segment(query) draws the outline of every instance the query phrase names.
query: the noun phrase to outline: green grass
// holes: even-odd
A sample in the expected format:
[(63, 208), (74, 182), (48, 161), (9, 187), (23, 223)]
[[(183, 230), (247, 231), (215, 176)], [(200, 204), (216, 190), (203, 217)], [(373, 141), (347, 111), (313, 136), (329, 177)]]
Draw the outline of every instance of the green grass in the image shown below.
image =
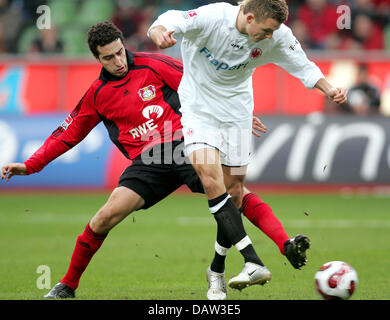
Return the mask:
[[(264, 286), (254, 286), (239, 292), (228, 289), (228, 299), (279, 300), (316, 300), (320, 299), (314, 288), (314, 274), (323, 263), (333, 260), (342, 260), (348, 262), (358, 271), (359, 284), (353, 300), (388, 300), (390, 296), (390, 198), (364, 195), (347, 197), (336, 195), (267, 194), (262, 197), (271, 206), (291, 237), (301, 232), (311, 237), (312, 247), (308, 252), (308, 265), (301, 270), (293, 269), (274, 243), (244, 218), (246, 228), (258, 253), (273, 275), (272, 281)], [(133, 300), (166, 299), (205, 300), (207, 287), (205, 271), (213, 256), (216, 227), (203, 196), (180, 194), (168, 198), (149, 210), (136, 212), (111, 231), (108, 237), (89, 265), (81, 280), (77, 295), (77, 299), (129, 299)], [(51, 271), (51, 287), (60, 280), (67, 270), (77, 235), (81, 233), (89, 220), (109, 196), (103, 193), (73, 193), (57, 194), (53, 193), (15, 194), (0, 194), (0, 299), (40, 299), (49, 290), (37, 288), (38, 266), (47, 264)], [(242, 257), (233, 248), (228, 254), (226, 274), (227, 279), (239, 273), (242, 267)]]

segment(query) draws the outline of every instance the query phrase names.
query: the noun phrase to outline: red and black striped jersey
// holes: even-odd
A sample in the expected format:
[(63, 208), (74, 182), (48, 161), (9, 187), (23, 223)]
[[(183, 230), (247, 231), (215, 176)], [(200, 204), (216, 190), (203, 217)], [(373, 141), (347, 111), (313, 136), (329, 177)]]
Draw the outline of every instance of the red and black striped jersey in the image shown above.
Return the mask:
[(179, 139), (182, 135), (179, 109), (180, 105), (177, 91), (183, 72), (183, 68), (181, 62), (160, 54), (142, 53), (133, 53), (126, 51), (129, 69), (126, 76), (122, 78), (115, 78), (103, 68), (99, 77), (90, 87), (75, 108), (62, 124), (48, 137), (44, 143), (25, 163), (28, 173), (38, 172), (50, 162), (82, 141), (95, 126), (102, 121), (108, 130), (109, 136), (112, 141), (128, 159), (132, 160), (144, 151), (157, 144)]

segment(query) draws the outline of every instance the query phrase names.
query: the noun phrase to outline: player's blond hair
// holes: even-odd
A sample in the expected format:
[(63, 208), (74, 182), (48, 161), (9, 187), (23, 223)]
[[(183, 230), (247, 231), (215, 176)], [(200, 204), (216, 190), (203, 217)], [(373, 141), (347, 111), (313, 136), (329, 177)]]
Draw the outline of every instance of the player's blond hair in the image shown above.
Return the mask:
[(284, 23), (287, 20), (289, 12), (288, 7), (285, 0), (243, 0), (238, 3), (243, 11), (244, 15), (250, 12), (254, 14), (256, 22), (261, 22), (268, 18), (274, 19), (280, 23)]

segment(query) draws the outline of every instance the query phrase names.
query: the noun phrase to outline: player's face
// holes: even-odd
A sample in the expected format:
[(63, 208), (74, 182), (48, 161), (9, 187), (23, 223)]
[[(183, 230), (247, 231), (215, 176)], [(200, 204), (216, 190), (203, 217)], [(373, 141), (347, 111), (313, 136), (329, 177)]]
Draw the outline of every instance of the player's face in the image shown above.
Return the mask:
[(279, 29), (281, 25), (282, 24), (272, 18), (268, 18), (260, 22), (257, 22), (252, 14), (248, 14), (246, 17), (246, 32), (252, 41), (257, 42), (258, 42), (265, 39), (271, 39), (275, 30)]
[(97, 49), (99, 53), (98, 60), (109, 73), (115, 76), (120, 77), (125, 76), (128, 70), (128, 66), (125, 49), (121, 40), (118, 37), (118, 39), (104, 46), (98, 46)]

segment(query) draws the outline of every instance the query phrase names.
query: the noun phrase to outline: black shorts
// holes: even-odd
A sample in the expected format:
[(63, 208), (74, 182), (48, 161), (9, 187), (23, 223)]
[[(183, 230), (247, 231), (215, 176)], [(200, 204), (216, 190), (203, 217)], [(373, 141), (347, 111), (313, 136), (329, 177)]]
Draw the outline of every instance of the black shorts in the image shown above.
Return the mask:
[(160, 201), (183, 185), (187, 185), (192, 192), (201, 193), (205, 193), (202, 184), (194, 169), (185, 156), (183, 151), (184, 145), (183, 140), (178, 140), (171, 143), (167, 143), (153, 147), (137, 157), (129, 167), (125, 169), (120, 177), (118, 185), (126, 187), (134, 191), (144, 199), (145, 204), (141, 209), (147, 209)]

